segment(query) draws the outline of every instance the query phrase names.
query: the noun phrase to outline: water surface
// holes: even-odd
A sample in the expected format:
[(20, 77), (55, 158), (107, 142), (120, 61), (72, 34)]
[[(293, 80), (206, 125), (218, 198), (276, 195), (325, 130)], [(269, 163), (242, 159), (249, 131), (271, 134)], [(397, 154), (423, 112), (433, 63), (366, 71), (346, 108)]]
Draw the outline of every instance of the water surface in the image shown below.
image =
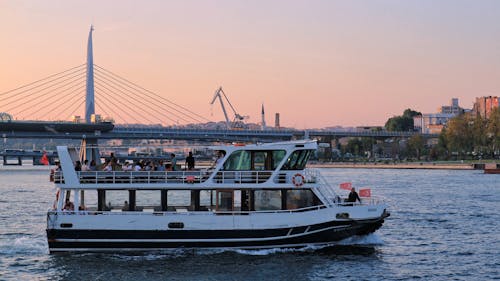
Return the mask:
[(357, 187), (372, 187), (372, 194), (384, 197), (390, 206), (391, 216), (375, 234), (347, 239), (332, 247), (297, 250), (225, 251), (171, 251), (159, 253), (58, 254), (48, 255), (45, 232), (46, 211), (53, 203), (55, 192), (53, 185), (48, 182), (48, 170), (41, 168), (32, 169), (25, 167), (3, 168), (0, 173), (0, 280), (328, 280), (332, 279), (353, 280), (500, 280), (500, 175), (485, 175), (478, 171), (426, 170), (326, 169), (322, 169), (323, 174), (334, 184), (350, 181)]

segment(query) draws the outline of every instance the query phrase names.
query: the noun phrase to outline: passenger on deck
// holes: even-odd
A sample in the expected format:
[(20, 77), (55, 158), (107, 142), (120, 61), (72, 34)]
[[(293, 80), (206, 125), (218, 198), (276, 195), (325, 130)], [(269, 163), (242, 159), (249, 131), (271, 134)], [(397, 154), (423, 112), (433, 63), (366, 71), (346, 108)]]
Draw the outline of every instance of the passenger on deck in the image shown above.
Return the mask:
[(347, 202), (354, 202), (359, 201), (361, 204), (361, 200), (357, 192), (356, 193), (354, 186), (351, 190), (351, 191), (348, 196)]
[(157, 171), (164, 171), (166, 170), (165, 166), (163, 162), (163, 160), (159, 160), (159, 162), (156, 168)]
[(129, 210), (129, 206), (128, 201), (124, 201), (124, 204), (122, 208), (122, 211), (128, 211)]
[(168, 163), (166, 164), (165, 165), (165, 170), (168, 171), (173, 171), (172, 164)]
[(186, 164), (187, 170), (193, 170), (195, 166), (195, 160), (192, 153), (193, 152), (189, 152), (188, 156), (186, 158)]
[(131, 165), (128, 161), (125, 161), (123, 165), (122, 166), (122, 170), (125, 171), (131, 171), (133, 169)]
[(218, 150), (217, 158), (215, 162), (215, 166), (220, 165), (218, 164), (222, 163), (222, 161), (225, 155), (225, 151), (220, 150), (219, 152)]
[(170, 153), (172, 154), (169, 156), (171, 156), (172, 170), (176, 171), (175, 170), (177, 169), (176, 166), (177, 161), (176, 157), (174, 153)]
[(90, 171), (96, 171), (97, 169), (96, 161), (95, 160), (91, 160), (90, 165), (89, 167)]
[(137, 161), (136, 163), (135, 161), (134, 170), (135, 171), (141, 171), (142, 169), (142, 168), (141, 164)]
[(81, 171), (82, 169), (82, 165), (80, 161), (78, 159), (75, 163), (75, 171)]
[(109, 172), (113, 171), (113, 170), (111, 162), (107, 162), (105, 163), (104, 163), (103, 167), (103, 171), (105, 171)]
[(90, 171), (90, 168), (88, 164), (88, 160), (86, 159), (85, 158), (84, 163), (81, 168), (81, 171)]
[(70, 211), (74, 211), (74, 205), (69, 199), (68, 197), (65, 202), (64, 210)]

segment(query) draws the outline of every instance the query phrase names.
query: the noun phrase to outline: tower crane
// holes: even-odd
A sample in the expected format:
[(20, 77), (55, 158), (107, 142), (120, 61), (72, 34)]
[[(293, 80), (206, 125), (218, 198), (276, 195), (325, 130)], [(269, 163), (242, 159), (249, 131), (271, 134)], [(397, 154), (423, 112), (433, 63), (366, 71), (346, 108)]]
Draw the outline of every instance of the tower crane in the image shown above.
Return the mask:
[[(244, 125), (243, 120), (247, 119), (249, 117), (247, 116), (243, 116), (236, 112), (235, 108), (234, 108), (226, 95), (223, 90), (220, 86), (216, 91), (212, 100), (210, 103), (212, 105), (214, 104), (217, 98), (218, 98), (223, 111), (226, 122), (226, 125), (228, 129), (240, 129), (244, 128)], [(223, 96), (224, 98), (229, 105), (234, 114), (234, 118), (232, 122), (230, 120), (222, 98)]]

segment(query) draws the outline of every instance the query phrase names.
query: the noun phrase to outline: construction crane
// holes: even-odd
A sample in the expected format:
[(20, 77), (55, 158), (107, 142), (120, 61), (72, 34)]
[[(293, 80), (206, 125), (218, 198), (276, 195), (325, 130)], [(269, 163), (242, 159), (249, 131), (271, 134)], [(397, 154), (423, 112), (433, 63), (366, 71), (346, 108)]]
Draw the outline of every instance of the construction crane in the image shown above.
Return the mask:
[[(223, 111), (226, 122), (226, 125), (228, 129), (243, 129), (245, 126), (243, 122), (246, 118), (247, 120), (248, 116), (243, 116), (237, 113), (235, 109), (232, 105), (228, 98), (221, 87), (219, 87), (216, 91), (212, 100), (210, 103), (212, 105), (214, 104), (217, 98), (218, 98)], [(232, 122), (230, 120), (222, 98), (223, 96), (227, 102), (232, 110), (234, 114), (234, 118)]]

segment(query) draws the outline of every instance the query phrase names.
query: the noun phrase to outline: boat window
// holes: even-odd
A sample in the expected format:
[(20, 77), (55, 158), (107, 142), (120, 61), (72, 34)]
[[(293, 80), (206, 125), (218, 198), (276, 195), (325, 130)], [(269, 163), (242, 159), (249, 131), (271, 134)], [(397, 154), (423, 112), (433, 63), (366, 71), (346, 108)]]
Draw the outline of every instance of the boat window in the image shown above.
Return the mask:
[(187, 207), (191, 205), (191, 191), (189, 190), (169, 190), (167, 194), (167, 202), (168, 206), (179, 207)]
[(312, 192), (311, 190), (287, 190), (286, 195), (287, 199), (286, 201), (287, 205), (286, 207), (288, 210), (305, 208), (314, 206), (317, 201), (316, 199), (315, 201), (315, 196)]
[(253, 159), (252, 163), (253, 165), (252, 170), (266, 170), (266, 164), (267, 154), (269, 154), (265, 151), (254, 151), (253, 154)]
[(161, 209), (161, 194), (160, 190), (137, 190), (136, 193), (136, 209), (142, 211), (151, 212), (156, 211), (160, 211)]
[(274, 170), (280, 164), (286, 153), (285, 150), (265, 151), (254, 151), (240, 150), (232, 153), (224, 163), (223, 170), (230, 171), (253, 170), (261, 171), (264, 170)]
[(104, 211), (117, 211), (124, 210), (128, 209), (129, 203), (129, 194), (128, 190), (106, 190), (105, 193), (105, 204)]
[(241, 150), (240, 151), (236, 151), (232, 153), (226, 161), (225, 161), (223, 169), (226, 170), (230, 171), (239, 170), (250, 170), (251, 166), (250, 164), (251, 156), (249, 151)]
[(281, 191), (279, 190), (256, 190), (254, 194), (254, 206), (256, 211), (273, 210), (281, 210)]
[(273, 165), (272, 170), (275, 170), (281, 162), (285, 156), (286, 155), (286, 151), (284, 150), (274, 150), (273, 152), (272, 150), (272, 155)]
[(284, 165), (283, 164), (282, 170), (302, 170), (304, 169), (307, 162), (311, 153), (311, 150), (295, 150), (289, 157)]

